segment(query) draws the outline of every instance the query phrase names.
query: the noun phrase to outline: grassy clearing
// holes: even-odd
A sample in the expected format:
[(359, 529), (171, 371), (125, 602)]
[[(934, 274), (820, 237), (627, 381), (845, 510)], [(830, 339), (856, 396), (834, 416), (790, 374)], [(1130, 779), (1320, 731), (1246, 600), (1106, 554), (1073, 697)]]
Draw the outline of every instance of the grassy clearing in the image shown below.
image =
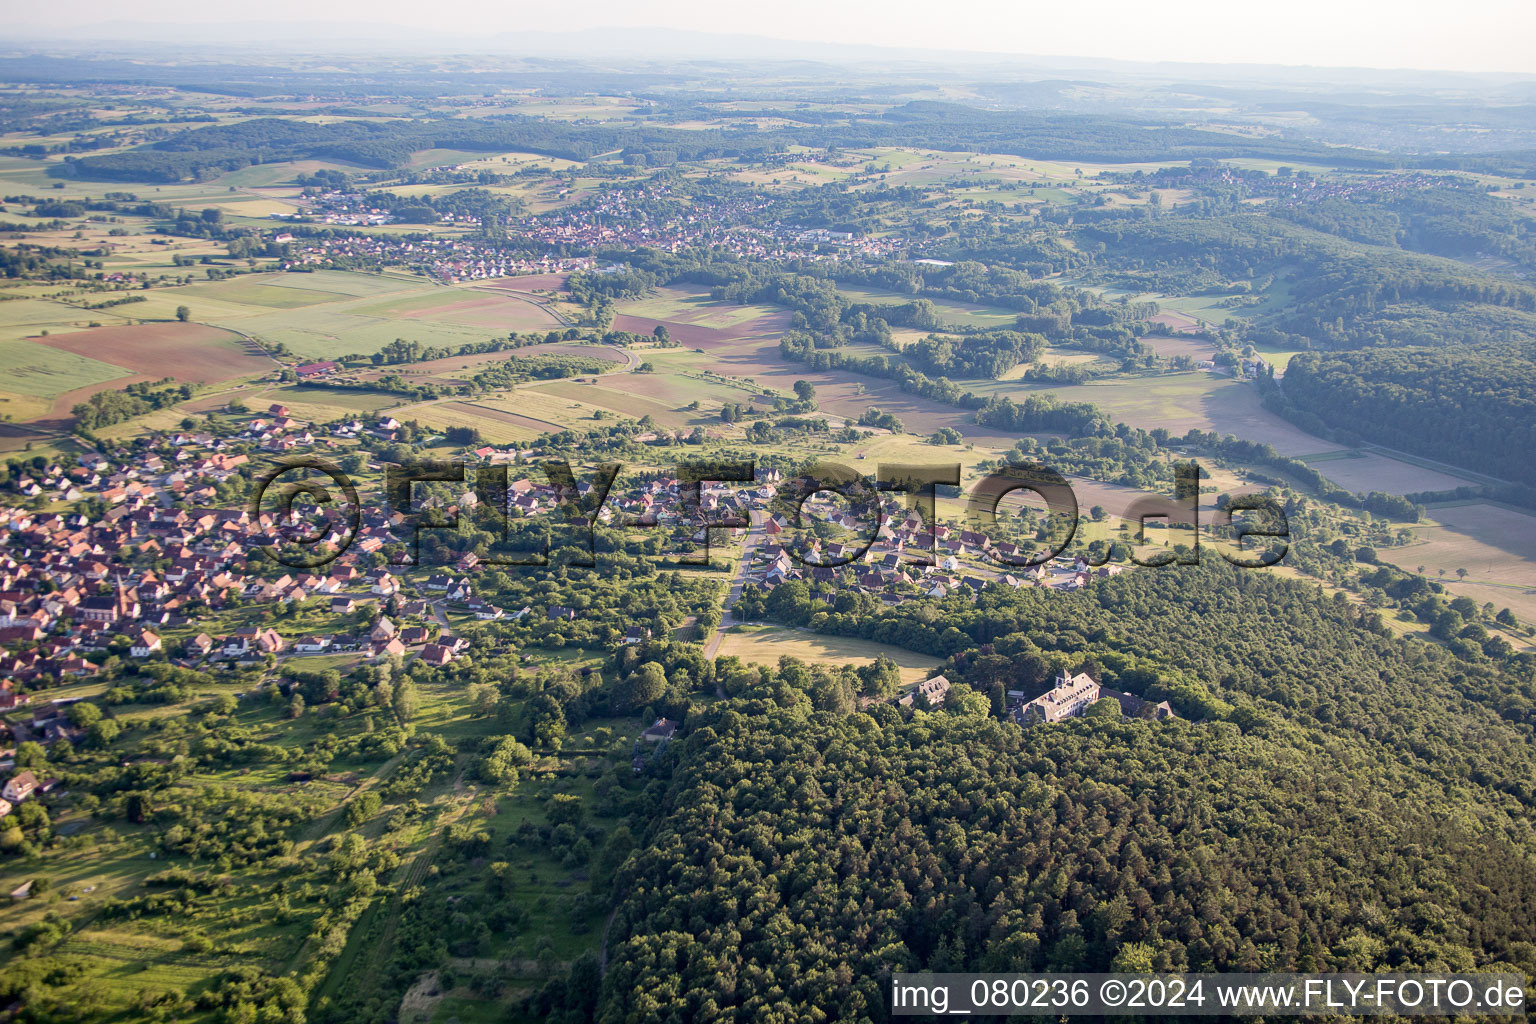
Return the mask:
[[(945, 299), (931, 299), (947, 323), (956, 326), (1011, 328), (1017, 321), (1018, 312), (997, 307), (957, 302)], [(839, 283), (838, 291), (855, 301), (887, 305), (903, 304), (913, 301), (914, 297), (884, 290), (859, 288)]]
[(798, 658), (810, 664), (843, 665), (866, 665), (882, 654), (896, 662), (900, 668), (903, 683), (914, 683), (926, 677), (930, 670), (940, 664), (940, 659), (907, 651), (901, 648), (858, 639), (824, 636), (805, 631), (770, 625), (737, 625), (727, 631), (716, 656), (735, 656), (746, 662), (773, 664), (783, 655)]

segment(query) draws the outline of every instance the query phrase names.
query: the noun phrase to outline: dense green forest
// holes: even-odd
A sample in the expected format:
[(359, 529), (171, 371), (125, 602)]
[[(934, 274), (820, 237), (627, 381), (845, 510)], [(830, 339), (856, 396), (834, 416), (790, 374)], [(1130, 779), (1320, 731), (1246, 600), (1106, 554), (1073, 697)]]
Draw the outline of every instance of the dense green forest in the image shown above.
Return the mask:
[(1173, 694), (1187, 720), (1166, 723), (1087, 719), (1025, 730), (989, 717), (987, 700), (963, 698), (941, 714), (849, 713), (779, 675), (734, 701), (690, 716), (659, 818), (623, 870), (599, 1020), (792, 1020), (809, 1003), (842, 1020), (885, 1018), (881, 980), (894, 970), (1410, 970), (1510, 966), (1536, 971), (1536, 848), (1531, 839), (1533, 697), (1532, 665), (1467, 664), (1430, 645), (1396, 640), (1346, 602), (1326, 600), (1312, 587), (1221, 567), (1188, 567), (1122, 576), (1081, 594), (986, 595), (971, 612), (917, 606), (890, 626), (954, 635), (956, 672), (982, 694), (993, 684), (1039, 691), (1055, 664), (1084, 667), (1126, 689)]
[(1292, 360), (1283, 382), (1282, 409), (1287, 405), (1329, 427), (1341, 429), (1361, 438), (1527, 484), (1536, 484), (1536, 368), (1529, 355), (1491, 350), (1371, 350), (1343, 353), (1306, 353)]

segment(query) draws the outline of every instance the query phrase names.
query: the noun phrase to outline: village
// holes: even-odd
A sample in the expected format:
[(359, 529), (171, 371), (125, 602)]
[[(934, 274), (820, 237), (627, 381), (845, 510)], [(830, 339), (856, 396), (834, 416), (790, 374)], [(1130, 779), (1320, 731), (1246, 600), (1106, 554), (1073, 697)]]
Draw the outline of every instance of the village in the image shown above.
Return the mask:
[[(673, 253), (708, 247), (735, 259), (774, 262), (794, 260), (868, 260), (900, 257), (910, 245), (904, 238), (866, 237), (769, 219), (772, 204), (760, 199), (685, 203), (663, 184), (641, 190), (613, 188), (577, 205), (539, 215), (514, 218), (496, 229), (506, 237), (492, 237), (476, 217), (443, 213), (434, 227), (468, 229), (472, 234), (430, 235), (295, 234), (293, 230), (277, 230), (270, 239), (288, 250), (282, 269), (368, 263), (403, 267), (447, 283), (591, 269), (596, 265), (593, 257), (559, 255), (568, 252), (643, 246)], [(394, 222), (387, 208), (371, 203), (365, 192), (334, 188), (307, 200), (302, 214), (273, 214), (273, 219), (310, 221), (336, 226), (377, 226)], [(650, 207), (665, 203), (678, 205), (677, 214), (657, 216)]]
[[(347, 452), (349, 442), (390, 443), (402, 425), (388, 417), (305, 425), (276, 403), (229, 433), (182, 431), (149, 438), (138, 447), (84, 456), (75, 465), (47, 464), (13, 481), (19, 504), (0, 509), (0, 713), (17, 712), (52, 683), (91, 678), (113, 656), (207, 668), (265, 663), (273, 668), (319, 656), (343, 655), (366, 661), (415, 658), (440, 667), (472, 650), (472, 641), (449, 628), (448, 613), (472, 622), (555, 623), (575, 619), (578, 610), (560, 605), (504, 609), (477, 594), (478, 557), (467, 552), (448, 565), (391, 565), (408, 517), (400, 510), (362, 507), (349, 544), (339, 523), (320, 542), (344, 551), (320, 568), (284, 572), (257, 553), (286, 527), (280, 516), (244, 506), (247, 477), (278, 454)], [(1063, 557), (1028, 567), (1010, 568), (1024, 557), (1020, 545), (936, 522), (886, 501), (876, 534), (865, 543), (823, 540), (790, 523), (783, 496), (796, 493), (777, 468), (760, 467), (749, 485), (705, 482), (695, 504), (675, 475), (660, 474), (610, 492), (595, 517), (609, 527), (663, 527), (702, 545), (713, 531), (744, 547), (737, 579), (764, 590), (801, 580), (828, 603), (843, 593), (865, 593), (890, 606), (917, 598), (976, 597), (987, 585), (1076, 589), (1122, 568)], [(562, 502), (530, 451), (481, 446), (465, 453), (468, 459), (508, 465), (507, 514), (512, 519), (550, 515)], [(47, 743), (78, 736), (57, 707), (46, 703), (29, 719), (12, 719), (13, 737)], [(348, 628), (324, 632), (296, 631), (273, 611), (316, 606)], [(806, 522), (820, 519), (830, 530), (857, 531), (858, 523), (816, 495), (800, 506)], [(619, 646), (648, 640), (650, 628), (632, 625), (614, 637)], [(449, 513), (470, 509), (480, 499), (467, 487), (447, 507)], [(751, 527), (714, 525), (723, 521), (760, 523), (759, 543), (746, 542)], [(61, 504), (98, 509), (99, 515), (53, 508)], [(582, 498), (592, 487), (584, 480), (575, 487)]]

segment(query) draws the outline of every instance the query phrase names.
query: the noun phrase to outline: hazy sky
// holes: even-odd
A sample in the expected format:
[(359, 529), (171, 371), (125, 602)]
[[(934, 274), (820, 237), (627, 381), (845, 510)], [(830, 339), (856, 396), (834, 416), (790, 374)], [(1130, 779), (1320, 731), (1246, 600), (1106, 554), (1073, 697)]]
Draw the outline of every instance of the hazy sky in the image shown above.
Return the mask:
[(726, 0), (588, 0), (560, 3), (505, 0), (263, 0), (248, 6), (226, 0), (137, 0), (130, 4), (95, 0), (20, 0), (6, 18), (14, 29), (54, 28), (133, 20), (208, 24), (224, 21), (352, 21), (473, 33), (641, 26), (758, 35), (782, 39), (1133, 60), (1262, 63), (1536, 73), (1536, 0), (1285, 0), (1263, 3), (1241, 0), (778, 0), (765, 4)]

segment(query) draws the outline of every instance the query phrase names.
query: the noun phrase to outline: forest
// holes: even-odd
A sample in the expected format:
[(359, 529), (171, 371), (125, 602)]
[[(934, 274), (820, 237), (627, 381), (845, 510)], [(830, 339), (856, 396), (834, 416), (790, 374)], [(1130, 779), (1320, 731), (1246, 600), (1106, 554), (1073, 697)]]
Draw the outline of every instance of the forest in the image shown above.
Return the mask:
[(1529, 355), (1491, 348), (1453, 351), (1411, 348), (1304, 354), (1291, 361), (1281, 394), (1284, 404), (1353, 436), (1530, 485), (1536, 484), (1536, 371)]
[[(619, 874), (620, 904), (598, 1020), (798, 1019), (793, 1008), (810, 1000), (840, 1020), (884, 1019), (881, 980), (891, 971), (1406, 970), (1507, 964), (1530, 973), (1536, 953), (1536, 856), (1522, 818), (1532, 799), (1535, 688), (1530, 661), (1469, 663), (1429, 644), (1397, 641), (1346, 601), (1324, 599), (1313, 586), (1203, 565), (1120, 576), (1080, 595), (986, 592), (975, 607), (917, 605), (870, 623), (869, 635), (931, 637), (975, 695), (904, 722), (893, 710), (842, 711), (780, 677), (689, 718), (689, 738), (674, 750), (664, 812)], [(1002, 686), (1038, 693), (1058, 665), (1084, 670), (1136, 692), (1173, 697), (1186, 721), (1085, 720), (1025, 729), (992, 718), (985, 693)]]

